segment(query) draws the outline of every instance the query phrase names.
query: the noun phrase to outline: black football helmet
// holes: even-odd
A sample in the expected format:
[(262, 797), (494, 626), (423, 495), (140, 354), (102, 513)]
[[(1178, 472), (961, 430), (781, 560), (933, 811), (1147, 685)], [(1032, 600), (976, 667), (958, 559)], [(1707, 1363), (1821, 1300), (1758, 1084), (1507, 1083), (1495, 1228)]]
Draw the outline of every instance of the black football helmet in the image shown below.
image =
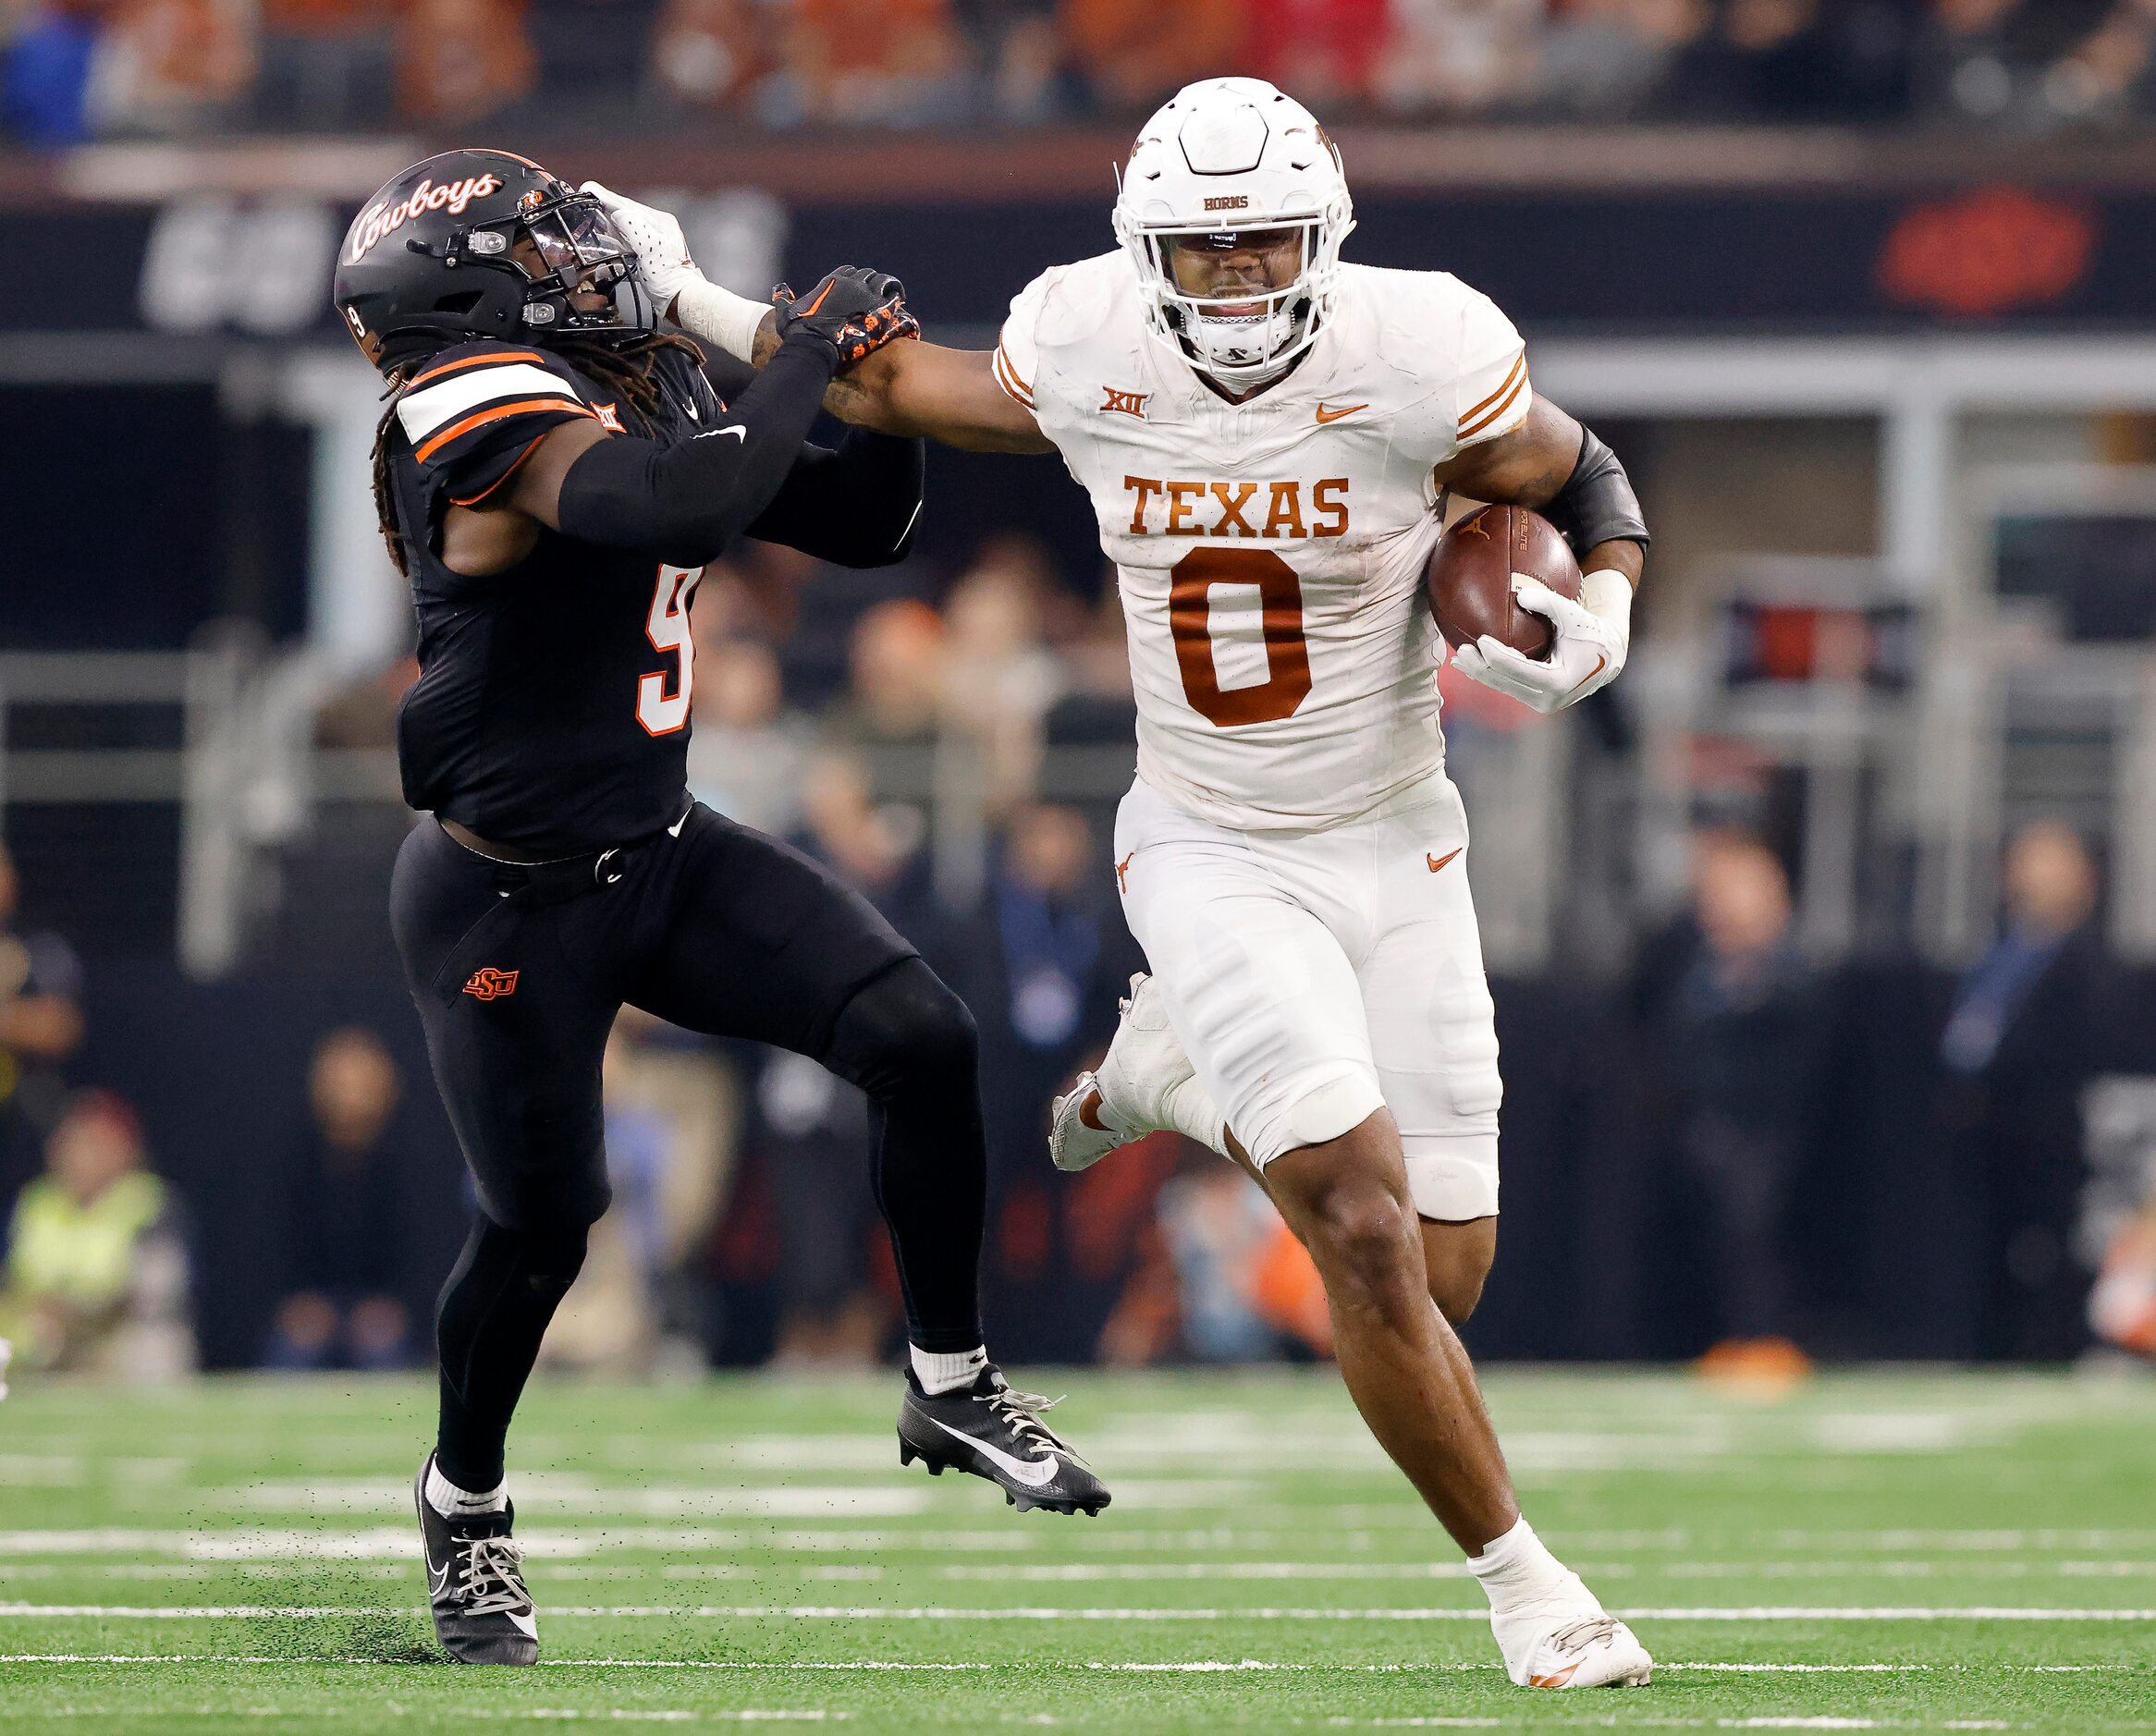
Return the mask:
[[(603, 206), (527, 159), (506, 152), (472, 149), (443, 153), (413, 165), (384, 186), (354, 218), (340, 250), (331, 291), (337, 308), (370, 361), (386, 371), (444, 343), (480, 337), (528, 342), (563, 332), (634, 334), (655, 329), (658, 319), (631, 250)], [(575, 298), (606, 294), (606, 308), (587, 311)]]

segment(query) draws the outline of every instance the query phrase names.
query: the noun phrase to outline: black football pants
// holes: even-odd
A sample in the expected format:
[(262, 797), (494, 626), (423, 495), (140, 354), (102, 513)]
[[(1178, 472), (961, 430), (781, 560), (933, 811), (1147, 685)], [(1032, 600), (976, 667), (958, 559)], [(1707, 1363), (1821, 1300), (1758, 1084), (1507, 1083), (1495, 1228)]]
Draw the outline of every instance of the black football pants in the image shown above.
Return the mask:
[(965, 1008), (868, 902), (801, 852), (694, 804), (680, 825), (599, 858), (532, 867), (498, 862), (462, 847), (429, 818), (407, 837), (392, 877), (391, 924), (422, 1018), (437, 1083), (477, 1186), (480, 1217), (443, 1290), (436, 1322), (441, 1368), (440, 1465), (451, 1483), (480, 1491), (500, 1481), (507, 1425), (554, 1309), (582, 1266), (587, 1230), (609, 1204), (603, 1140), (601, 1057), (618, 1009), (626, 1001), (687, 1030), (777, 1045), (816, 1059), (865, 1092), (873, 1107), (872, 1181), (893, 1240), (912, 1342), (928, 1351), (960, 1351), (982, 1343), (976, 1285), (986, 1184), (974, 1024)]

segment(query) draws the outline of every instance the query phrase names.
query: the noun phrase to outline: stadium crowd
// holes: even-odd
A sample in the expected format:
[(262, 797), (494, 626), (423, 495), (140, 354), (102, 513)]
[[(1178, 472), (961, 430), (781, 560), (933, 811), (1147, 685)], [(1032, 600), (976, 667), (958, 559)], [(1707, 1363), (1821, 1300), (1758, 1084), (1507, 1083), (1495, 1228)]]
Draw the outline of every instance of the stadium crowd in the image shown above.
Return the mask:
[[(867, 893), (965, 997), (979, 1021), (992, 1183), (987, 1304), (1025, 1360), (1135, 1363), (1323, 1356), (1330, 1346), (1317, 1275), (1268, 1202), (1237, 1170), (1168, 1134), (1072, 1179), (1044, 1162), (1047, 1099), (1102, 1047), (1137, 952), (1121, 919), (1106, 837), (1115, 780), (1070, 776), (1092, 747), (1126, 776), (1133, 705), (1113, 595), (1096, 606), (1061, 586), (1030, 538), (994, 534), (935, 603), (893, 574), (849, 574), (765, 545), (712, 570), (700, 593), (692, 787), (711, 804), (800, 845)], [(1883, 1097), (1907, 1131), (1886, 1147), (1940, 1241), (1971, 1355), (2067, 1360), (2099, 1341), (2156, 1349), (2156, 1196), (2091, 1220), (2083, 1092), (2135, 1023), (2100, 936), (2101, 870), (2079, 837), (2053, 820), (2023, 826), (2008, 848), (1996, 940), (1963, 972), (1891, 1015), (1893, 1069), (1850, 1008), (1878, 997), (1808, 961), (1795, 941), (1788, 867), (1762, 836), (1720, 813), (1701, 818), (1689, 906), (1641, 945), (1616, 1026), (1593, 1032), (1574, 1064), (1612, 1082), (1597, 1120), (1628, 1122), (1633, 1157), (1592, 1148), (1565, 1160), (1627, 1170), (1648, 1200), (1625, 1232), (1636, 1244), (1623, 1310), (1682, 1273), (1696, 1291), (1663, 1346), (1724, 1372), (1784, 1379), (1820, 1349), (1819, 1264), (1844, 1257), (1853, 1229), (1827, 1228), (1853, 1100)], [(80, 1063), (84, 970), (62, 938), (16, 923), (12, 874), (0, 869), (0, 1212), (11, 1213), (0, 1327), (23, 1364), (157, 1375), (191, 1365), (190, 1289), (250, 1285), (242, 1326), (204, 1360), (296, 1369), (397, 1367), (423, 1353), (429, 1290), (453, 1245), (420, 1202), (450, 1198), (454, 1163), (406, 1029), (325, 1016), (246, 1224), (210, 1222), (159, 1169), (160, 1135)], [(606, 1141), (616, 1202), (546, 1344), (555, 1365), (618, 1372), (766, 1362), (790, 1369), (864, 1365), (888, 1351), (898, 1323), (896, 1278), (868, 1188), (864, 1098), (817, 1066), (773, 1050), (693, 1038), (628, 1011), (606, 1057)], [(386, 746), (405, 666), (337, 694), (317, 716), (319, 737), (344, 748)], [(952, 781), (978, 795), (979, 874), (954, 880), (937, 850)], [(378, 949), (384, 861), (340, 864), (371, 889), (364, 943)], [(1550, 1228), (1521, 1220), (1514, 1262), (1550, 1258)], [(2155, 1125), (2140, 1130), (2135, 1174), (2156, 1169)], [(190, 1172), (206, 1192), (229, 1159), (214, 1152)], [(1550, 1106), (1513, 1078), (1526, 1128)], [(357, 953), (310, 967), (329, 975), (366, 968)]]
[(1144, 112), (1189, 79), (1230, 70), (1270, 78), (1344, 117), (1920, 123), (2028, 131), (2134, 120), (2156, 97), (2156, 6), (2148, 0), (9, 0), (4, 92), (8, 128), (22, 141), (55, 146), (97, 137), (211, 133), (244, 128), (304, 133), (503, 120), (673, 129), (699, 116), (749, 127), (1036, 125)]

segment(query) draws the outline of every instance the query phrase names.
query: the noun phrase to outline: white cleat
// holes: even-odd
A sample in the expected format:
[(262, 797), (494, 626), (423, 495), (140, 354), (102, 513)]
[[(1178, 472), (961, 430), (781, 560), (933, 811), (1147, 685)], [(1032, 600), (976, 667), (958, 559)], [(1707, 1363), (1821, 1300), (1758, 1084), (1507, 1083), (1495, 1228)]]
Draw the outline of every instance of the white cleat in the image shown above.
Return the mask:
[(1054, 1098), (1049, 1140), (1051, 1160), (1059, 1169), (1073, 1173), (1085, 1170), (1120, 1145), (1137, 1136), (1114, 1131), (1085, 1117), (1090, 1113), (1096, 1116), (1100, 1102), (1096, 1073), (1089, 1070), (1079, 1074), (1069, 1094)]
[(1641, 1687), (1651, 1681), (1653, 1659), (1624, 1622), (1599, 1612), (1563, 1620), (1555, 1626), (1518, 1635), (1523, 1642), (1515, 1654), (1513, 1646), (1504, 1646), (1508, 1672), (1515, 1685), (1537, 1689), (1565, 1690), (1616, 1686)]
[(1071, 1172), (1084, 1170), (1120, 1146), (1176, 1125), (1168, 1109), (1169, 1096), (1194, 1080), (1194, 1069), (1170, 1026), (1161, 996), (1149, 974), (1139, 972), (1131, 977), (1131, 995), (1120, 1002), (1119, 1028), (1098, 1070), (1081, 1074), (1069, 1093), (1054, 1100), (1050, 1135), (1050, 1155), (1057, 1168)]

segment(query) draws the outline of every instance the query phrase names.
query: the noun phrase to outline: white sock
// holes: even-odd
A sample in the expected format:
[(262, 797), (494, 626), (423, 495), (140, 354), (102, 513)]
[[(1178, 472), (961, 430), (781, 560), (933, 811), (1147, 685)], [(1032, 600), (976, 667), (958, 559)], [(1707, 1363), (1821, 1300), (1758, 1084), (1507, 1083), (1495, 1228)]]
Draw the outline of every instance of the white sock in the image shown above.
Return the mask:
[(1550, 1552), (1523, 1516), (1510, 1530), (1488, 1545), (1479, 1556), (1469, 1558), (1467, 1566), (1488, 1595), (1495, 1617), (1521, 1610), (1554, 1609), (1597, 1604), (1581, 1581)]
[(911, 1366), (923, 1390), (931, 1396), (970, 1385), (988, 1364), (985, 1346), (956, 1353), (930, 1352), (909, 1345)]
[(506, 1480), (488, 1492), (476, 1493), (461, 1489), (449, 1482), (435, 1464), (430, 1461), (425, 1483), (425, 1496), (430, 1505), (444, 1518), (469, 1517), (505, 1510), (507, 1507)]
[[(1194, 1076), (1170, 1090), (1160, 1106), (1160, 1127), (1179, 1133), (1226, 1157), (1224, 1120), (1204, 1085)], [(1096, 1119), (1108, 1131), (1125, 1136), (1158, 1131), (1152, 1124), (1133, 1124), (1113, 1108), (1103, 1092), (1094, 1113)]]
[(1169, 1091), (1163, 1106), (1170, 1129), (1213, 1151), (1217, 1155), (1227, 1157), (1224, 1119), (1200, 1081), (1194, 1076)]

